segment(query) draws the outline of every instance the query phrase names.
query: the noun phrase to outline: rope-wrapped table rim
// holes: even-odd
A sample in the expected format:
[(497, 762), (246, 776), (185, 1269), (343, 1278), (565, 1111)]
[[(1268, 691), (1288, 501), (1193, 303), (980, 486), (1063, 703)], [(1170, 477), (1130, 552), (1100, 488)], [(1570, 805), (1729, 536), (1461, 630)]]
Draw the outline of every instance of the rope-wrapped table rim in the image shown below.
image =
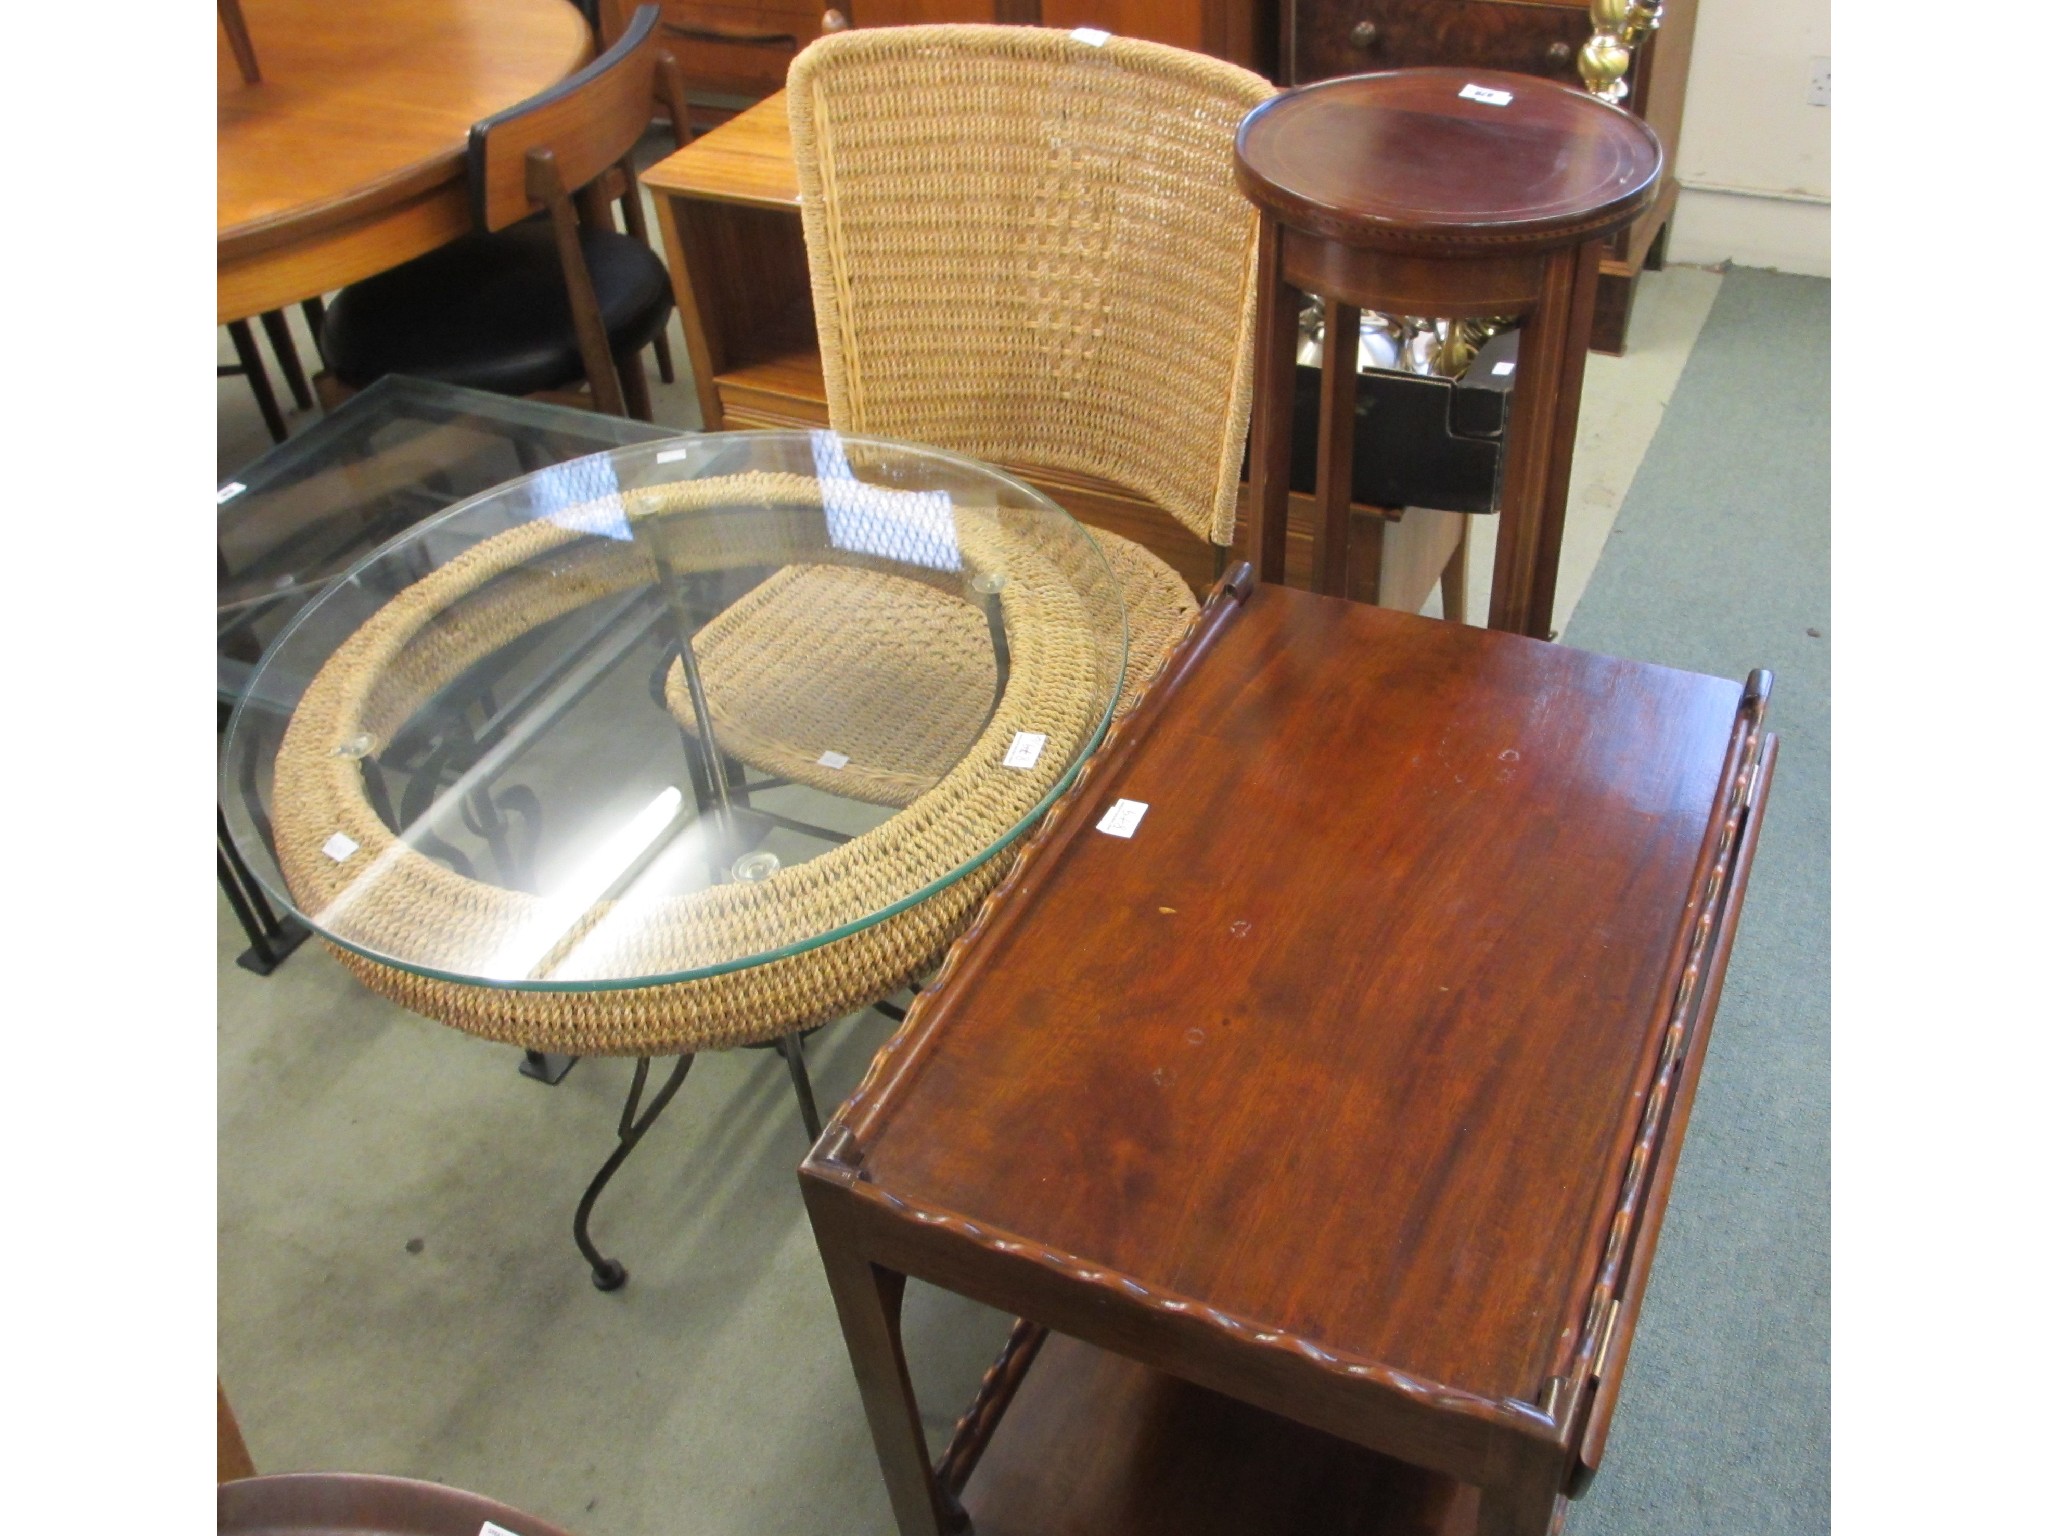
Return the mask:
[[(334, 650), (301, 697), (276, 756), (275, 793), (277, 859), (295, 905), (331, 943), (378, 964), (461, 985), (535, 992), (578, 992), (648, 988), (724, 974), (807, 952), (884, 922), (965, 877), (1009, 846), (1065, 788), (1101, 738), (1123, 678), (1107, 679), (1099, 704), (1065, 725), (1065, 750), (1046, 755), (1059, 772), (1009, 776), (997, 798), (1005, 825), (997, 835), (947, 834), (947, 818), (972, 817), (983, 804), (974, 795), (1017, 727), (1016, 699), (1035, 703), (1033, 671), (1061, 666), (1059, 647), (1099, 654), (1101, 639), (1066, 613), (1067, 636), (1043, 610), (1059, 602), (1059, 583), (1029, 580), (1030, 542), (1016, 536), (1043, 512), (955, 513), (965, 558), (999, 544), (1010, 578), (1001, 595), (1005, 627), (1013, 630), (1011, 689), (968, 754), (929, 795), (847, 845), (753, 884), (716, 886), (664, 899), (667, 934), (729, 922), (775, 925), (764, 909), (817, 901), (821, 889), (893, 859), (915, 852), (929, 877), (829, 926), (730, 954), (628, 975), (494, 977), (381, 948), (329, 914), (353, 881), (319, 847), (338, 829), (359, 845), (353, 867), (387, 866), (379, 885), (418, 905), (416, 916), (489, 934), (542, 898), (472, 880), (438, 865), (393, 835), (368, 804), (359, 764), (335, 745), (358, 737), (396, 680), (399, 699), (434, 684), (435, 673), (405, 679), (402, 658), (432, 620), (460, 602), (475, 604), (475, 618), (532, 626), (601, 594), (620, 574), (597, 560), (557, 562), (568, 588), (548, 598), (549, 581), (519, 582), (532, 563), (611, 525), (741, 502), (750, 514), (719, 530), (706, 570), (789, 553), (766, 510), (816, 514), (826, 492), (808, 476), (757, 472), (645, 488), (603, 497), (484, 540), (399, 593)], [(483, 589), (510, 575), (501, 614)], [(599, 553), (630, 564), (633, 543)], [(1019, 785), (1034, 790), (1027, 805), (1014, 804)], [(577, 925), (585, 935), (605, 914), (601, 911)]]

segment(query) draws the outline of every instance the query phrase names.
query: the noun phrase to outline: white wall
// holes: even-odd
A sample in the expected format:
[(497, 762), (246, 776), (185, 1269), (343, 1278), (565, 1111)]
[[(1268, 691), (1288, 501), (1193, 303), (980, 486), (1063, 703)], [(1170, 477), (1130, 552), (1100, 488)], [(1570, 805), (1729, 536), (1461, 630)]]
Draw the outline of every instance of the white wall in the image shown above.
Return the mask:
[(1830, 110), (1807, 104), (1812, 59), (1830, 54), (1829, 0), (1700, 0), (1676, 170), (1681, 189), (1668, 257), (1679, 262), (1709, 264), (1731, 259), (1741, 264), (1823, 275), (1829, 273)]

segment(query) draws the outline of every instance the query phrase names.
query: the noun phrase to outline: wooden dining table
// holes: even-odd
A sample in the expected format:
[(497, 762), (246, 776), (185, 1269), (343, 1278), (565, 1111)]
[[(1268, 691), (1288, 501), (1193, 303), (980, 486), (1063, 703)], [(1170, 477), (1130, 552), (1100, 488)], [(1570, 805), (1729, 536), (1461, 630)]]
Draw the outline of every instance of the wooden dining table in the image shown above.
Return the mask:
[(320, 295), (381, 272), (458, 238), (472, 227), (463, 161), (470, 126), (557, 83), (594, 55), (589, 23), (569, 0), (243, 0), (242, 9), (261, 79), (245, 83), (224, 28), (218, 34), (217, 311), (222, 324)]

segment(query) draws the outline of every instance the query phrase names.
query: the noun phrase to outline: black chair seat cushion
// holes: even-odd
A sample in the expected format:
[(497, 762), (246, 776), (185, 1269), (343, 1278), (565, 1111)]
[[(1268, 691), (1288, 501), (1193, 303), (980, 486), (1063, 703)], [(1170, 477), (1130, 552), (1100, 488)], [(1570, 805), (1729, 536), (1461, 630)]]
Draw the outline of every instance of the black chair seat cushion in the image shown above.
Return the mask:
[[(322, 332), (323, 350), (334, 375), (351, 388), (364, 388), (386, 374), (401, 373), (498, 393), (520, 395), (563, 387), (584, 379), (584, 369), (554, 236), (545, 219), (519, 223), (495, 234), (468, 236), (385, 273), (346, 288), (328, 306)], [(615, 357), (628, 357), (650, 343), (665, 323), (674, 302), (666, 270), (646, 245), (627, 235), (601, 230), (581, 230), (583, 250)]]

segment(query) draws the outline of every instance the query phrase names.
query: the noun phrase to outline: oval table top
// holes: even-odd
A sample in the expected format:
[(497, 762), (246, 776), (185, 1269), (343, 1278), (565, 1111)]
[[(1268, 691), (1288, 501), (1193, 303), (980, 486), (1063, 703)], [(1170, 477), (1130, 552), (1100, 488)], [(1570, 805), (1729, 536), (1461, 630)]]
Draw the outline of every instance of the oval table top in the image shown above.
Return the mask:
[(569, 0), (242, 0), (262, 79), (244, 84), (222, 34), (218, 52), (218, 254), (220, 319), (239, 318), (332, 290), (396, 265), (465, 233), (469, 225), (462, 170), (471, 125), (555, 84), (593, 55), (589, 25)]
[(1249, 113), (1237, 135), (1238, 184), (1251, 200), (1292, 224), (1347, 243), (1412, 248), (1534, 249), (1575, 243), (1631, 217), (1654, 192), (1662, 169), (1663, 150), (1654, 132), (1628, 112), (1573, 89), (1532, 76), (1430, 67), (1340, 78), (1283, 93)]
[(234, 713), (223, 754), (224, 814), (245, 861), (270, 896), (331, 942), (405, 973), (497, 989), (594, 992), (714, 976), (796, 954), (881, 923), (976, 870), (1034, 823), (1100, 741), (1123, 683), (1126, 622), (1115, 576), (1082, 526), (1035, 490), (996, 470), (938, 451), (813, 431), (697, 435), (614, 450), (538, 471), (444, 512), (389, 543), (326, 589), (266, 651)]

